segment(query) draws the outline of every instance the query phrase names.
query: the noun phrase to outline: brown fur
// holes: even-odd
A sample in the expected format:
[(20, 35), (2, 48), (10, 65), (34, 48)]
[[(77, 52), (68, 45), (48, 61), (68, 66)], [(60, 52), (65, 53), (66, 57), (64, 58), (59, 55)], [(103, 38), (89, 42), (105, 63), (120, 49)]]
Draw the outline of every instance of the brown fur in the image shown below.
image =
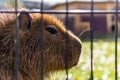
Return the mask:
[[(41, 27), (40, 25), (41, 17), (44, 24), (43, 25), (43, 36), (44, 42), (43, 51), (43, 58), (44, 62), (43, 67), (44, 65), (44, 70), (43, 70), (45, 75), (50, 72), (53, 71), (60, 70), (64, 70), (65, 68), (66, 43), (65, 45), (66, 37), (67, 34), (68, 38), (68, 68), (70, 68), (76, 65), (79, 59), (79, 58), (81, 51), (81, 41), (73, 34), (70, 31), (66, 30), (64, 26), (61, 21), (54, 17), (49, 15), (45, 14), (42, 15), (37, 13), (33, 13), (29, 14), (30, 13), (24, 14), (21, 13), (16, 17), (16, 15), (12, 13), (10, 14), (5, 13), (1, 13), (0, 16), (0, 80), (14, 80), (15, 78), (15, 62), (14, 64), (15, 58), (15, 46), (14, 42), (16, 32), (15, 34), (15, 32), (16, 18), (22, 18), (18, 21), (20, 21), (19, 36), (19, 80), (39, 80), (40, 78), (40, 67), (41, 69), (40, 62), (40, 43), (41, 33), (40, 31)], [(59, 32), (56, 34), (52, 34), (48, 31), (45, 29), (50, 26), (53, 26)], [(31, 23), (27, 29), (26, 26), (30, 23)]]

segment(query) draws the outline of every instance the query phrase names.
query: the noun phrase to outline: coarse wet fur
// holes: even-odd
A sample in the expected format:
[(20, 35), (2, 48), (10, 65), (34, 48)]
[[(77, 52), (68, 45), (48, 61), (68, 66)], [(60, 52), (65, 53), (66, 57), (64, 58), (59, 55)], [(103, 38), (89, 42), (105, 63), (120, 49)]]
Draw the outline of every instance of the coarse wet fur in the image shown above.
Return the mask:
[[(22, 12), (18, 14), (17, 15), (13, 13), (0, 13), (0, 80), (15, 80), (16, 70), (15, 72), (16, 66), (17, 64), (15, 64), (16, 48), (16, 23), (19, 23), (18, 40), (18, 52), (19, 50), (18, 59), (19, 59), (18, 63), (19, 64), (18, 68), (18, 79), (21, 80), (40, 80), (41, 66), (41, 62), (43, 63), (43, 71), (44, 75), (48, 74), (48, 73), (53, 71), (64, 70), (66, 67), (65, 62), (66, 64), (66, 58), (68, 59), (68, 68), (70, 68), (76, 65), (78, 62), (82, 48), (80, 39), (70, 32), (71, 31), (66, 30), (62, 22), (58, 19), (52, 16), (47, 14), (33, 13), (28, 13), (25, 9), (24, 11), (20, 11)], [(43, 54), (43, 62), (40, 60), (42, 60), (41, 58), (41, 54)], [(68, 57), (66, 57), (66, 54), (67, 54)], [(18, 19), (20, 20), (15, 20)], [(67, 40), (66, 38), (67, 36)]]

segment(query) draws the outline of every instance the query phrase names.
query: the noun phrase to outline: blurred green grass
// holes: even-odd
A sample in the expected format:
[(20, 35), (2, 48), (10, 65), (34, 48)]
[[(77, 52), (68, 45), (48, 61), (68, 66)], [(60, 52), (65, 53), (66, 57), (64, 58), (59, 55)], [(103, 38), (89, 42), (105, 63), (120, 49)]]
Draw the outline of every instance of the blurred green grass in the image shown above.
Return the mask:
[[(93, 66), (94, 72), (93, 70), (94, 76), (94, 80), (114, 80), (115, 78), (115, 45), (114, 36), (103, 36), (105, 37), (101, 37), (97, 38), (99, 37), (94, 38), (93, 49)], [(91, 60), (90, 55), (91, 57), (90, 48), (90, 40), (88, 39), (84, 39), (82, 40), (83, 50), (78, 65), (69, 70), (69, 80), (90, 80), (90, 61), (91, 63), (90, 58)], [(51, 80), (65, 80), (66, 76), (66, 75), (65, 71), (62, 71), (54, 73), (51, 75)], [(118, 72), (120, 72), (120, 53), (119, 55), (120, 51), (120, 36), (118, 39)], [(120, 79), (120, 73), (118, 73), (118, 80)]]

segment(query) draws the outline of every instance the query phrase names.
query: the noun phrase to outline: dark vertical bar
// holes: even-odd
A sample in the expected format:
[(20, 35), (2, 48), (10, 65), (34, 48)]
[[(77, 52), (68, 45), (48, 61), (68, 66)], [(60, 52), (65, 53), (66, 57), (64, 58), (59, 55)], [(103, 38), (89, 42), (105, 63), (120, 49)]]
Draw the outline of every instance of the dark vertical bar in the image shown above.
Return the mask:
[(94, 77), (93, 72), (93, 44), (94, 32), (94, 23), (93, 25), (94, 21), (94, 11), (93, 13), (94, 7), (94, 2), (95, 1), (91, 0), (91, 15), (90, 28), (91, 26), (90, 35), (90, 42), (91, 46), (90, 44), (91, 56), (91, 71), (90, 80), (94, 80), (94, 78), (93, 75)]
[(43, 0), (41, 0), (40, 11), (41, 9), (41, 14), (40, 27), (40, 80), (44, 80), (44, 60), (43, 56), (44, 52), (44, 41), (43, 36), (44, 38), (43, 29), (43, 24), (44, 26), (43, 19), (43, 13), (42, 15), (43, 9)]
[[(65, 42), (66, 46), (66, 50), (65, 63), (66, 75), (66, 80), (68, 80), (68, 53), (69, 55), (68, 50), (68, 36), (66, 32), (66, 41)], [(68, 4), (68, 0), (66, 0), (66, 12), (65, 21), (65, 25), (68, 26), (68, 9), (69, 11)]]
[(117, 80), (118, 75), (117, 68), (117, 61), (118, 63), (117, 58), (117, 48), (118, 44), (117, 46), (118, 40), (117, 41), (118, 37), (118, 0), (116, 0), (116, 11), (115, 18), (116, 16), (115, 21), (115, 25), (116, 23), (115, 30), (115, 80)]
[(19, 62), (18, 64), (19, 56), (19, 39), (18, 34), (19, 36), (18, 32), (19, 34), (18, 30), (19, 32), (19, 21), (17, 17), (17, 15), (18, 11), (17, 13), (18, 9), (17, 11), (18, 3), (17, 5), (18, 1), (16, 0), (15, 1), (15, 9), (16, 19), (16, 23), (15, 27), (16, 25), (15, 31), (16, 29), (15, 40), (15, 65), (14, 63), (15, 69), (15, 80), (18, 80), (19, 74), (18, 75), (19, 71)]

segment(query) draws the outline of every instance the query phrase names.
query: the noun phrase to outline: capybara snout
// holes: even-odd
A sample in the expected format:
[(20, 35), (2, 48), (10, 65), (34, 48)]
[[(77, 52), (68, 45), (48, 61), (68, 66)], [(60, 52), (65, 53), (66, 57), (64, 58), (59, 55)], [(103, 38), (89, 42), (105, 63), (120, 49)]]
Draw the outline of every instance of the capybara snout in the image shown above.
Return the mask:
[[(66, 60), (68, 61), (68, 68), (70, 68), (76, 65), (77, 65), (78, 62), (80, 57), (82, 46), (80, 39), (71, 32), (65, 28), (65, 27), (61, 21), (55, 17), (52, 16), (47, 14), (33, 13), (28, 13), (27, 10), (24, 10), (24, 11), (20, 13), (16, 16), (15, 14), (11, 13), (12, 14), (4, 13), (0, 13), (0, 59), (0, 80), (14, 80), (15, 78), (15, 58), (16, 50), (14, 40), (15, 42), (16, 30), (16, 19), (19, 19), (17, 23), (19, 23), (18, 37), (19, 43), (18, 48), (19, 46), (19, 55), (18, 53), (19, 61), (19, 80), (39, 80), (40, 78), (40, 73), (41, 65), (40, 67), (41, 61), (41, 49), (43, 52), (42, 51), (43, 57), (43, 71), (44, 75), (46, 75), (50, 72), (55, 71), (62, 70), (66, 69)], [(67, 59), (66, 59), (66, 55), (68, 56)], [(41, 48), (41, 44), (42, 42), (42, 46)]]
[(78, 62), (80, 57), (82, 46), (80, 39), (72, 34), (70, 34), (72, 33), (68, 31), (68, 35), (71, 37), (68, 37), (68, 43), (67, 41), (68, 49), (68, 54), (67, 52), (68, 56), (68, 64), (69, 66), (68, 67), (70, 68), (76, 65), (77, 65)]

